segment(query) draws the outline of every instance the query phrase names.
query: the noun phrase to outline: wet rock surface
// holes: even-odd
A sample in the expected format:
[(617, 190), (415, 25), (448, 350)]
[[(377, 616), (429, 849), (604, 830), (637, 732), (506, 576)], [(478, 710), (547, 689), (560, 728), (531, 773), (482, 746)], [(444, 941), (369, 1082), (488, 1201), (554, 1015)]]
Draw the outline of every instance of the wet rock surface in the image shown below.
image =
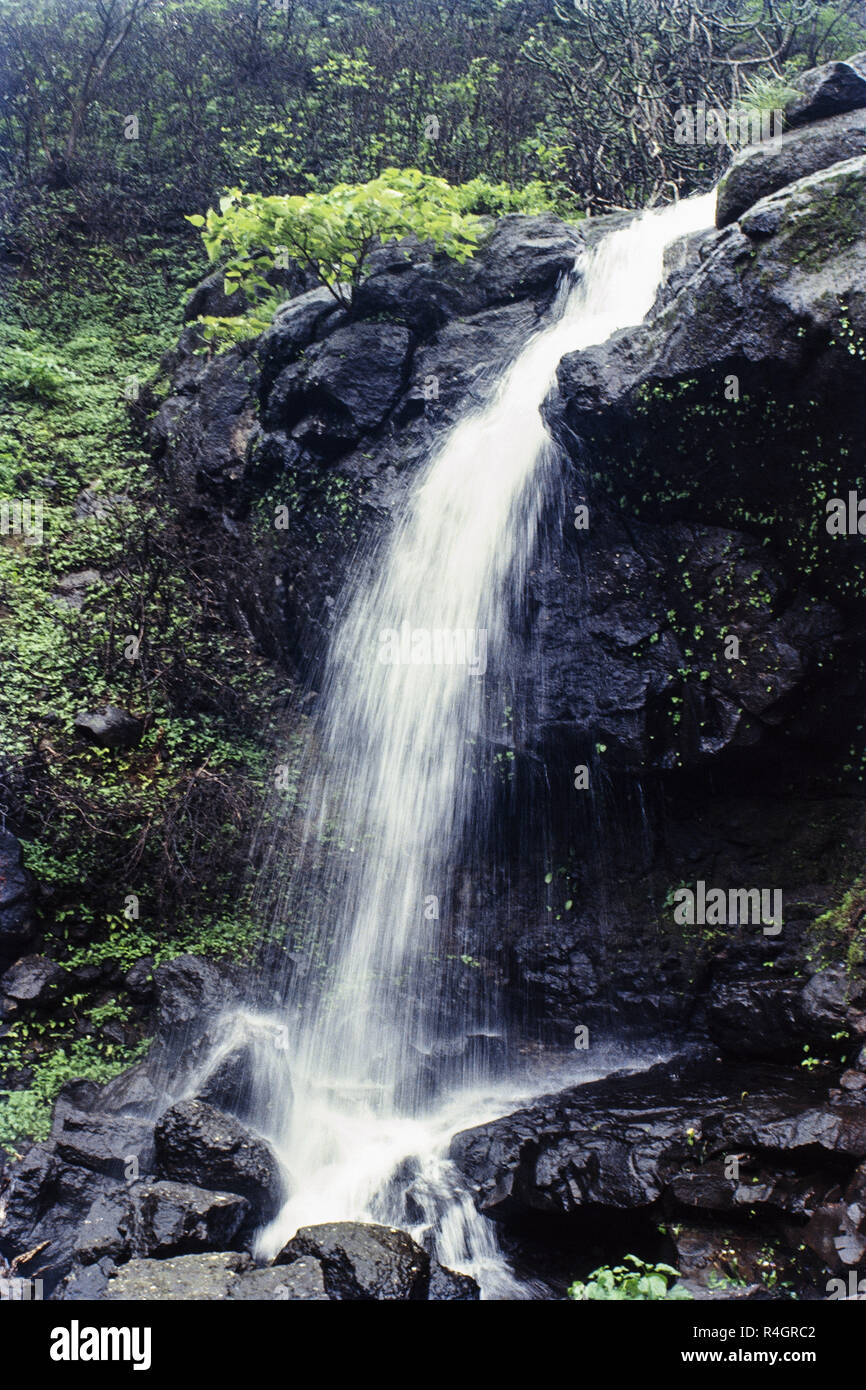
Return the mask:
[(277, 1263), (290, 1265), (299, 1257), (311, 1257), (321, 1262), (327, 1291), (331, 1298), (365, 1301), (414, 1301), (426, 1298), (430, 1264), (429, 1257), (405, 1232), (389, 1227), (342, 1222), (301, 1228), (277, 1256)]
[(850, 56), (845, 60), (828, 62), (804, 73), (792, 83), (800, 92), (785, 107), (785, 119), (791, 125), (803, 124), (853, 109), (866, 106), (866, 53), (861, 52)]
[(0, 833), (0, 962), (18, 954), (35, 936), (36, 930), (32, 892), (32, 879), (24, 866), (20, 841), (9, 830), (3, 829)]
[(264, 1222), (277, 1213), (284, 1193), (283, 1183), (276, 1157), (266, 1141), (250, 1132), (233, 1116), (229, 1116), (203, 1101), (193, 1100), (176, 1104), (162, 1115), (154, 1132), (154, 1139), (157, 1171), (167, 1179), (238, 1193), (248, 1199), (258, 1221)]
[(862, 107), (789, 132), (780, 137), (748, 148), (737, 156), (719, 186), (716, 222), (722, 229), (738, 219), (761, 199), (832, 164), (866, 154), (866, 108)]

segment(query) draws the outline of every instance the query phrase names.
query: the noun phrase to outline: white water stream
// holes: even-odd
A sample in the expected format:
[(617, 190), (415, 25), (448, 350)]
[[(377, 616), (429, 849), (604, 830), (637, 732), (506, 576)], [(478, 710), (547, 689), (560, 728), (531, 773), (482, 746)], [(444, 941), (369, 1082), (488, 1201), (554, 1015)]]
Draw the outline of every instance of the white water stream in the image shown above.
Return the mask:
[(286, 1170), (290, 1196), (278, 1218), (261, 1234), (260, 1253), (271, 1254), (301, 1225), (348, 1218), (408, 1223), (402, 1193), (389, 1190), (388, 1181), (402, 1162), (410, 1161), (415, 1231), (430, 1238), (442, 1263), (476, 1274), (488, 1299), (534, 1296), (511, 1275), (488, 1222), (478, 1215), (445, 1153), (452, 1134), (508, 1112), (533, 1092), (527, 1081), (493, 1087), (473, 1061), (449, 1077), (449, 1087), (433, 1099), (424, 1062), (440, 1044), (495, 1031), (499, 1021), (474, 1000), (470, 1016), (436, 980), (452, 926), (453, 870), (461, 846), (488, 813), (487, 764), (502, 718), (503, 691), (520, 619), (520, 602), (557, 456), (539, 413), (563, 354), (597, 343), (644, 318), (660, 284), (665, 247), (674, 239), (712, 224), (714, 194), (643, 216), (606, 236), (562, 286), (548, 323), (526, 344), (481, 408), (472, 408), (438, 445), (415, 484), (370, 580), (360, 581), (346, 603), (331, 645), (317, 713), (314, 773), (304, 792), (305, 826), (287, 858), (295, 882), (317, 881), (316, 926), (306, 940), (328, 984), (317, 1000), (300, 977), (285, 1019), (235, 1015), (225, 1045), (256, 1036), (262, 1102), (257, 1124), (276, 1146)]

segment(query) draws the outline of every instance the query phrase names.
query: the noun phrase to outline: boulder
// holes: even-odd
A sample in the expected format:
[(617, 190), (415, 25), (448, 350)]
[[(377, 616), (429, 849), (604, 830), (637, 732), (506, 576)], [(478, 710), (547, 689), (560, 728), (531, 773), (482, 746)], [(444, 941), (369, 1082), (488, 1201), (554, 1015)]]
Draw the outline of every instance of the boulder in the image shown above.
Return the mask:
[(303, 294), (281, 306), (275, 315), (272, 325), (261, 336), (258, 349), (261, 366), (261, 398), (266, 400), (276, 377), (282, 369), (296, 360), (302, 351), (331, 328), (336, 327), (335, 316), (342, 321), (346, 316), (328, 287), (321, 286)]
[(164, 1255), (205, 1250), (232, 1250), (241, 1232), (249, 1226), (250, 1206), (246, 1198), (235, 1193), (205, 1190), (186, 1183), (157, 1181), (136, 1185), (131, 1191), (133, 1218), (131, 1238), (132, 1250), (137, 1255)]
[(480, 1287), (474, 1278), (447, 1268), (433, 1260), (430, 1267), (430, 1274), (427, 1301), (478, 1301), (480, 1297)]
[(112, 1273), (105, 1290), (104, 1298), (108, 1301), (128, 1301), (143, 1302), (183, 1300), (188, 1301), (221, 1301), (231, 1296), (230, 1291), (236, 1287), (242, 1274), (251, 1267), (250, 1257), (244, 1254), (219, 1252), (186, 1255), (165, 1259), (133, 1259)]
[[(0, 1202), (0, 1253), (10, 1259), (18, 1257), (21, 1274), (44, 1278), (46, 1295), (68, 1274), (75, 1260), (81, 1224), (100, 1195), (119, 1190), (120, 1184), (114, 1179), (92, 1168), (64, 1163), (58, 1156), (53, 1144), (42, 1143), (32, 1146), (13, 1170)], [(34, 1252), (29, 1260), (21, 1260), (27, 1252)]]
[(115, 1268), (114, 1262), (108, 1255), (90, 1265), (82, 1265), (77, 1259), (53, 1296), (58, 1301), (83, 1301), (92, 1302), (100, 1300), (104, 1297), (109, 1279)]
[(237, 290), (227, 295), (224, 288), (225, 280), (223, 271), (219, 270), (212, 273), (203, 279), (190, 295), (184, 310), (184, 318), (188, 323), (202, 316), (232, 316), (241, 314), (247, 309), (247, 299), (242, 290)]
[(284, 1187), (277, 1159), (267, 1142), (249, 1131), (234, 1117), (225, 1114), (203, 1101), (192, 1100), (176, 1104), (160, 1118), (155, 1131), (156, 1162), (160, 1176), (178, 1182), (189, 1183), (209, 1189), (240, 1194), (248, 1199), (256, 1222), (263, 1222), (275, 1215), (283, 1199)]
[(155, 1116), (159, 1107), (161, 1096), (146, 1062), (141, 1062), (121, 1073), (103, 1086), (98, 1097), (98, 1108), (101, 1112), (145, 1116)]
[(866, 154), (866, 107), (855, 110), (789, 132), (776, 139), (751, 146), (739, 153), (719, 185), (716, 224), (721, 229), (739, 219), (742, 214), (763, 198), (796, 181), (838, 162)]
[(69, 980), (68, 972), (46, 957), (34, 955), (25, 957), (17, 961), (0, 977), (0, 992), (19, 1004), (31, 1007), (45, 1007), (59, 1001), (64, 986)]
[(243, 1121), (252, 1117), (255, 1082), (255, 1055), (252, 1047), (242, 1045), (231, 1050), (220, 1060), (198, 1088), (196, 1098), (235, 1115)]
[(108, 705), (91, 712), (82, 712), (75, 718), (74, 727), (75, 731), (80, 737), (103, 748), (122, 749), (133, 747), (140, 742), (144, 729), (144, 721), (115, 706)]
[(333, 1299), (367, 1301), (410, 1301), (426, 1299), (430, 1265), (429, 1256), (408, 1234), (393, 1227), (347, 1222), (337, 1222), (301, 1228), (276, 1257), (276, 1265), (291, 1264), (301, 1257), (311, 1257), (321, 1263), (328, 1296)]
[(818, 332), (827, 334), (838, 328), (838, 302), (849, 303), (855, 333), (866, 329), (866, 303), (860, 285), (866, 254), (866, 155), (811, 174), (761, 201), (736, 226), (728, 227), (705, 245), (703, 258), (672, 303), (637, 327), (617, 333), (604, 344), (564, 357), (558, 372), (558, 394), (547, 411), (555, 430), (560, 422), (586, 439), (586, 426), (647, 383), (667, 383), (711, 367), (720, 372), (733, 363), (780, 363), (790, 372), (804, 365), (816, 348)]
[(790, 83), (799, 92), (785, 106), (785, 119), (790, 126), (796, 126), (866, 106), (866, 52), (859, 52), (842, 61), (832, 61), (805, 72)]
[(484, 296), (454, 278), (449, 279), (444, 268), (430, 263), (414, 265), (402, 262), (367, 277), (356, 290), (352, 306), (353, 315), (360, 319), (384, 319), (401, 324), (427, 337), (455, 316), (476, 311), (484, 304)]
[(198, 501), (203, 493), (220, 504), (227, 496), (244, 492), (249, 449), (256, 433), (258, 370), (248, 352), (234, 347), (212, 359), (196, 379), (198, 388), (194, 396), (174, 395), (164, 403), (152, 427), (151, 440), (155, 453), (165, 456), (169, 481), (182, 499)]
[(130, 1171), (140, 1173), (149, 1171), (153, 1154), (153, 1121), (131, 1116), (117, 1116), (66, 1109), (55, 1113), (55, 1122), (52, 1134), (58, 1158), (66, 1164), (91, 1170), (120, 1181), (127, 1179)]
[(213, 1019), (235, 996), (227, 972), (215, 963), (197, 955), (182, 955), (158, 967), (153, 973), (153, 984), (156, 1000), (156, 1023), (159, 1034), (163, 1036), (202, 1027), (206, 1021)]

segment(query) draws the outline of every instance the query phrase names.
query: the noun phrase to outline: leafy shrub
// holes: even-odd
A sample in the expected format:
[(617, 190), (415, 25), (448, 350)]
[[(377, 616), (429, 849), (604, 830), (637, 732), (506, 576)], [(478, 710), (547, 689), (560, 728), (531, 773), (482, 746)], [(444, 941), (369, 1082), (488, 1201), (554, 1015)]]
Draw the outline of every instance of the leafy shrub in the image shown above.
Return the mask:
[(204, 318), (206, 335), (253, 336), (265, 326), (276, 304), (276, 294), (266, 278), (282, 253), (313, 275), (320, 284), (326, 286), (339, 304), (347, 307), (363, 275), (370, 252), (380, 244), (414, 234), (460, 262), (472, 255), (484, 229), (476, 216), (465, 211), (460, 191), (440, 178), (412, 169), (390, 169), (364, 184), (339, 184), (328, 192), (304, 195), (266, 196), (233, 189), (220, 199), (219, 210), (210, 209), (205, 217), (193, 214), (187, 219), (200, 229), (211, 262), (230, 256), (225, 271), (225, 293), (241, 289), (254, 307), (244, 317)]
[(626, 1255), (624, 1265), (614, 1267), (599, 1267), (590, 1274), (586, 1283), (576, 1281), (568, 1288), (568, 1297), (574, 1300), (653, 1301), (666, 1299), (675, 1300), (691, 1299), (692, 1295), (675, 1283), (679, 1278), (679, 1271), (666, 1264), (649, 1265), (634, 1255)]
[(0, 386), (10, 397), (55, 402), (63, 398), (69, 385), (77, 379), (76, 374), (60, 363), (54, 355), (42, 349), (30, 350), (16, 345), (4, 346), (3, 359), (0, 363)]

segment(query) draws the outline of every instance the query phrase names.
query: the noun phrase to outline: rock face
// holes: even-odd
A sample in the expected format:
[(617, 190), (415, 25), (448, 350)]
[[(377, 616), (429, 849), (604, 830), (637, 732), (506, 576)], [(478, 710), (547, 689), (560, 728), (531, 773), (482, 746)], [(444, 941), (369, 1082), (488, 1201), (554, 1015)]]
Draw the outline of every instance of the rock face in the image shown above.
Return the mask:
[[(661, 1225), (672, 1232), (676, 1260), (698, 1296), (729, 1296), (718, 1288), (733, 1247), (751, 1258), (756, 1293), (769, 1296), (755, 1267), (760, 1246), (775, 1248), (778, 1268), (794, 1267), (806, 1242), (834, 1269), (856, 1265), (863, 1247), (862, 1216), (853, 1200), (862, 1181), (857, 1163), (866, 1146), (866, 1109), (861, 1104), (827, 1103), (824, 1085), (780, 1068), (731, 1069), (711, 1061), (663, 1063), (642, 1074), (614, 1076), (543, 1099), (505, 1119), (460, 1134), (452, 1141), (451, 1156), (474, 1190), (480, 1209), (510, 1229), (532, 1221), (570, 1232), (571, 1243), (579, 1250), (582, 1235), (629, 1212), (628, 1240)], [(846, 1206), (833, 1200), (841, 1174), (851, 1175)], [(823, 1296), (826, 1273), (817, 1262), (813, 1269), (814, 1291)], [(827, 1260), (829, 1242), (835, 1242), (832, 1260)]]
[[(839, 1156), (853, 1169), (866, 1147), (866, 1108), (857, 1104), (826, 1105), (823, 1090), (782, 1070), (729, 1069), (713, 1063), (662, 1064), (636, 1076), (612, 1077), (539, 1100), (533, 1107), (455, 1137), (449, 1154), (474, 1187), (482, 1210), (493, 1215), (538, 1212), (571, 1213), (583, 1207), (640, 1208), (657, 1203), (664, 1193), (690, 1205), (759, 1206), (773, 1197), (766, 1184), (758, 1195), (732, 1178), (722, 1180), (710, 1164), (729, 1153), (743, 1154), (743, 1169), (772, 1152), (777, 1163), (785, 1156), (812, 1156), (814, 1149)], [(793, 1197), (779, 1205), (792, 1211)]]
[(838, 162), (866, 154), (866, 103), (859, 108), (791, 131), (778, 138), (748, 148), (737, 156), (719, 186), (716, 223), (721, 229), (737, 220), (759, 200), (798, 180)]
[(0, 961), (15, 955), (32, 940), (35, 933), (31, 879), (23, 865), (21, 844), (10, 831), (3, 829), (0, 833)]
[[(305, 665), (326, 626), (345, 568), (360, 533), (374, 534), (403, 492), (408, 479), (441, 428), (502, 369), (549, 304), (560, 274), (570, 269), (583, 242), (581, 231), (547, 215), (502, 218), (475, 259), (460, 267), (411, 238), (376, 250), (348, 317), (325, 288), (307, 290), (281, 307), (253, 354), (238, 348), (207, 362), (193, 355), (196, 330), (188, 329), (171, 361), (173, 393), (162, 406), (153, 425), (153, 445), (179, 505), (218, 535), (225, 581), (234, 594), (233, 602), (265, 646)], [(269, 502), (270, 542), (251, 536), (251, 507)], [(288, 525), (277, 531), (274, 511), (282, 504), (289, 510)]]
[(16, 962), (0, 979), (0, 992), (19, 1005), (40, 1006), (44, 1007), (57, 999), (64, 982), (68, 979), (68, 973), (44, 956), (28, 956)]
[[(631, 766), (682, 765), (766, 740), (796, 707), (802, 722), (806, 692), (834, 649), (847, 643), (858, 618), (848, 598), (860, 558), (851, 548), (801, 571), (784, 540), (794, 522), (824, 532), (825, 504), (813, 497), (815, 466), (790, 473), (790, 451), (813, 415), (824, 412), (851, 441), (864, 433), (864, 406), (843, 341), (859, 342), (866, 331), (866, 159), (863, 155), (809, 176), (758, 202), (737, 224), (702, 241), (699, 261), (674, 297), (640, 326), (562, 361), (548, 416), (557, 435), (576, 461), (575, 494), (588, 500), (595, 519), (584, 537), (576, 535), (540, 592), (540, 631), (551, 680), (539, 721), (594, 732)], [(724, 635), (737, 637), (738, 660), (724, 656)], [(832, 498), (837, 465), (829, 462), (823, 487)], [(760, 535), (746, 519), (760, 509), (767, 519)], [(836, 585), (831, 567), (840, 564), (852, 575)], [(682, 706), (665, 717), (662, 708), (673, 693)], [(774, 444), (768, 443), (766, 422), (777, 411)], [(743, 390), (740, 402), (725, 402), (727, 392)], [(788, 478), (781, 507), (778, 479)]]

